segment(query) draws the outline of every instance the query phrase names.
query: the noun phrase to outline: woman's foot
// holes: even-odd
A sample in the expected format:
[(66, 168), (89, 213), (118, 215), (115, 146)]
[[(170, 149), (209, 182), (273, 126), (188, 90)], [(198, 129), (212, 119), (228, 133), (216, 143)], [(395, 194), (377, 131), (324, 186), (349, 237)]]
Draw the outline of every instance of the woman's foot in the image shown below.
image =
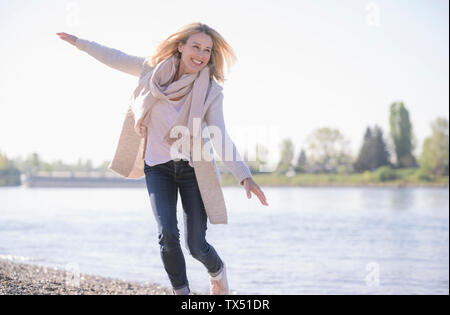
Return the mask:
[(187, 286), (176, 290), (174, 289), (172, 289), (173, 294), (176, 295), (188, 295), (190, 294), (190, 290)]
[(225, 263), (223, 263), (223, 267), (221, 272), (217, 275), (215, 276), (211, 276), (210, 274), (210, 294), (213, 295), (229, 295), (229, 291), (227, 278), (226, 269)]

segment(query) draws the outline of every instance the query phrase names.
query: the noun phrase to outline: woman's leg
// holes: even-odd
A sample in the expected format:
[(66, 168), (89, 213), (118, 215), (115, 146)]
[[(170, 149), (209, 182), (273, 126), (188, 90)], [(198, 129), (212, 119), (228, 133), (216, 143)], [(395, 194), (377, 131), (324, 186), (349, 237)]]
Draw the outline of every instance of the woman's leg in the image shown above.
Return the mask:
[(167, 273), (172, 286), (177, 293), (182, 292), (189, 293), (189, 286), (186, 273), (186, 266), (184, 257), (180, 246), (179, 237), (179, 231), (177, 225), (177, 216), (176, 211), (178, 192), (174, 176), (173, 164), (169, 162), (152, 166), (145, 165), (144, 169), (147, 187), (153, 212), (158, 225), (158, 236), (160, 247), (160, 252), (164, 267)]
[(196, 259), (203, 263), (210, 275), (217, 275), (222, 269), (223, 263), (213, 246), (208, 243), (205, 238), (207, 227), (207, 216), (196, 178), (194, 169), (186, 162), (178, 162), (178, 171), (176, 174), (176, 178), (180, 193), (184, 212), (185, 234), (186, 247), (191, 255)]

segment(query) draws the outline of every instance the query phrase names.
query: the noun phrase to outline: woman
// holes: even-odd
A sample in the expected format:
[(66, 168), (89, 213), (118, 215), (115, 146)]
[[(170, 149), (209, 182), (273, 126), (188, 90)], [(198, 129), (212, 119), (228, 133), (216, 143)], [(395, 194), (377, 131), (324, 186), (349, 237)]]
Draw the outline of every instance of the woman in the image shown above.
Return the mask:
[[(229, 64), (235, 58), (231, 48), (217, 31), (201, 23), (193, 23), (183, 27), (159, 44), (154, 55), (148, 58), (128, 55), (118, 50), (65, 33), (56, 33), (63, 39), (107, 65), (119, 70), (139, 77), (139, 84), (132, 95), (132, 102), (124, 122), (116, 154), (108, 168), (128, 178), (139, 178), (145, 175), (147, 188), (153, 212), (158, 225), (158, 236), (162, 261), (172, 286), (174, 294), (189, 294), (190, 290), (186, 274), (186, 266), (179, 240), (176, 211), (178, 191), (181, 197), (185, 221), (186, 247), (192, 256), (204, 264), (209, 274), (211, 294), (229, 294), (225, 263), (205, 238), (208, 217), (212, 224), (227, 223), (226, 210), (220, 183), (220, 175), (211, 152), (204, 149), (207, 144), (200, 126), (216, 127), (212, 142), (215, 150), (246, 192), (249, 199), (253, 192), (263, 205), (268, 206), (264, 193), (254, 181), (248, 168), (242, 160), (227, 132), (224, 123), (222, 103), (223, 99), (222, 88), (217, 82), (224, 82), (223, 70), (224, 60)], [(226, 156), (222, 144), (230, 146), (236, 154), (236, 159)], [(175, 131), (180, 131), (183, 126), (186, 133), (180, 139)]]

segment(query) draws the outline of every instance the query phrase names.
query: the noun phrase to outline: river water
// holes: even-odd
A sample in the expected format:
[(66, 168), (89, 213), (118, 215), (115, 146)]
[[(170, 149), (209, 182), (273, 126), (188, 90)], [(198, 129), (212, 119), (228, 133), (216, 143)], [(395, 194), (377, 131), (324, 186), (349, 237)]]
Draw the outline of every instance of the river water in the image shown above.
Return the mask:
[[(262, 206), (254, 195), (248, 200), (242, 187), (223, 187), (229, 218), (229, 225), (208, 225), (207, 238), (227, 265), (229, 285), (232, 292), (238, 294), (449, 294), (449, 188), (344, 188), (262, 187), (270, 206)], [(127, 280), (156, 283), (171, 287), (160, 258), (156, 224), (145, 188), (14, 188), (0, 188), (0, 258), (13, 260)], [(180, 197), (178, 203), (178, 218), (182, 247), (185, 255), (190, 286), (193, 291), (209, 292), (209, 281), (205, 267), (190, 256), (184, 246), (184, 230)]]

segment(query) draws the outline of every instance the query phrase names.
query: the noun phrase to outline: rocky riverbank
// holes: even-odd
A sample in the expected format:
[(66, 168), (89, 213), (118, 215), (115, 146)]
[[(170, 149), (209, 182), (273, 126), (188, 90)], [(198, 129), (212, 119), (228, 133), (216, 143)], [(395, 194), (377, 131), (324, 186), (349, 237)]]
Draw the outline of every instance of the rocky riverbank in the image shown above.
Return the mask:
[[(144, 284), (102, 277), (92, 275), (71, 273), (71, 272), (43, 266), (20, 263), (14, 261), (4, 260), (0, 260), (0, 295), (173, 295), (172, 290), (156, 284)], [(191, 292), (192, 295), (207, 294), (205, 293)]]

